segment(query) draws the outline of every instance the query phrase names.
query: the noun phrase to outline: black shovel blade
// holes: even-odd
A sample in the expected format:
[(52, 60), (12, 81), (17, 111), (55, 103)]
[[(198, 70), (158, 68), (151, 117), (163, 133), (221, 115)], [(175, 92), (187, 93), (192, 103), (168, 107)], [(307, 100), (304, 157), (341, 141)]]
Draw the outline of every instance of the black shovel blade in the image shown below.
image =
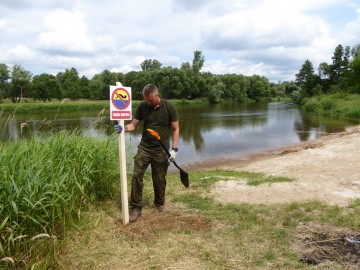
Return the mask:
[(184, 171), (181, 167), (179, 167), (175, 161), (172, 161), (175, 166), (179, 169), (180, 173), (180, 179), (183, 185), (187, 188), (189, 187), (189, 178), (188, 173)]
[(189, 187), (189, 180), (188, 173), (181, 169), (180, 172), (180, 179), (183, 185), (187, 188)]

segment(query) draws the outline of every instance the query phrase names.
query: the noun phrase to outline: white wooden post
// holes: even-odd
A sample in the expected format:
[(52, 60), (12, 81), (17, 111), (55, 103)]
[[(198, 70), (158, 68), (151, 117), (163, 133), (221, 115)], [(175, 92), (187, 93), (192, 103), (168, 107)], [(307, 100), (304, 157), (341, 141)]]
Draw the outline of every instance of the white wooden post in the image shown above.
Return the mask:
[[(128, 223), (129, 221), (129, 209), (128, 202), (127, 181), (127, 175), (126, 162), (125, 141), (125, 130), (118, 135), (119, 152), (120, 168), (121, 197), (122, 207), (122, 217), (123, 223), (124, 225)], [(124, 120), (119, 120), (119, 124), (124, 128)]]
[[(120, 180), (121, 186), (120, 184), (121, 191), (122, 213), (122, 217), (123, 223), (124, 225), (128, 223), (129, 223), (129, 208), (128, 201), (127, 182), (127, 178), (126, 159), (125, 138), (125, 130), (118, 135), (119, 154), (120, 168)], [(124, 120), (119, 120), (119, 124), (125, 129), (125, 125)], [(121, 82), (116, 82), (116, 86), (122, 86)]]

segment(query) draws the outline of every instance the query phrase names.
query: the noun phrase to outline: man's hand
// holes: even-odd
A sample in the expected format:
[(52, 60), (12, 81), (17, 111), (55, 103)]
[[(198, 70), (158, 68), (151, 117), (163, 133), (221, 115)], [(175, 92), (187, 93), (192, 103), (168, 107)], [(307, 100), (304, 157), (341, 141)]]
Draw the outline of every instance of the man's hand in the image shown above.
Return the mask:
[(174, 161), (176, 156), (176, 152), (173, 148), (169, 153), (170, 153), (169, 161), (170, 159), (170, 161)]
[(122, 132), (123, 128), (121, 125), (115, 125), (114, 128), (116, 132), (120, 134)]

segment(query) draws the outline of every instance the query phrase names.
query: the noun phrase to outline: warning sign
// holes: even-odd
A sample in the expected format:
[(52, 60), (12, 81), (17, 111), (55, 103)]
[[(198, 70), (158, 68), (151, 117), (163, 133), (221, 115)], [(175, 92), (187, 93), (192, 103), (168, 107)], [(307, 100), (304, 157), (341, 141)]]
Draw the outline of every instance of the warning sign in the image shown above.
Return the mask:
[(123, 110), (127, 108), (131, 102), (129, 98), (130, 98), (130, 96), (126, 89), (120, 88), (118, 88), (114, 90), (112, 94), (112, 101), (115, 107), (120, 110)]
[(110, 119), (113, 120), (131, 120), (132, 118), (131, 93), (131, 88), (128, 87), (110, 86)]

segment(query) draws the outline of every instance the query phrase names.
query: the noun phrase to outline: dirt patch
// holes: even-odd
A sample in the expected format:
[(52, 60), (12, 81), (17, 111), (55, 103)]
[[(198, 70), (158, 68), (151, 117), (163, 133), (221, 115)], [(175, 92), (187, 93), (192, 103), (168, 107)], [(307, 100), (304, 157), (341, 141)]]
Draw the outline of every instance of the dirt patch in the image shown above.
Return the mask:
[(147, 208), (143, 208), (142, 216), (134, 223), (130, 223), (125, 226), (124, 227), (121, 220), (117, 220), (116, 222), (119, 226), (119, 231), (123, 234), (127, 235), (129, 239), (137, 240), (140, 239), (143, 241), (147, 242), (158, 238), (161, 233), (168, 232), (179, 233), (177, 232), (207, 231), (211, 229), (211, 222), (207, 220), (199, 213), (193, 211), (190, 213), (186, 213), (186, 210), (180, 211), (170, 202), (166, 204), (167, 209), (164, 213), (160, 213), (155, 209)]
[(346, 205), (352, 201), (360, 198), (360, 126), (356, 126), (348, 129), (344, 132), (321, 137), (321, 138), (304, 143), (270, 150), (264, 153), (251, 157), (246, 160), (235, 160), (221, 164), (217, 164), (216, 168), (231, 169), (253, 172), (261, 172), (269, 175), (284, 176), (290, 177), (297, 180), (290, 183), (278, 183), (255, 186), (248, 186), (243, 179), (239, 179), (230, 181), (219, 181), (215, 186), (211, 192), (215, 199), (224, 203), (244, 203), (268, 204), (310, 200), (320, 200), (332, 205)]
[(354, 267), (351, 269), (360, 269), (360, 234), (345, 228), (338, 228), (329, 226), (325, 226), (317, 224), (301, 224), (297, 229), (298, 238), (294, 246), (294, 247), (302, 256), (300, 260), (308, 264), (314, 265), (334, 263), (341, 264), (350, 267)]

